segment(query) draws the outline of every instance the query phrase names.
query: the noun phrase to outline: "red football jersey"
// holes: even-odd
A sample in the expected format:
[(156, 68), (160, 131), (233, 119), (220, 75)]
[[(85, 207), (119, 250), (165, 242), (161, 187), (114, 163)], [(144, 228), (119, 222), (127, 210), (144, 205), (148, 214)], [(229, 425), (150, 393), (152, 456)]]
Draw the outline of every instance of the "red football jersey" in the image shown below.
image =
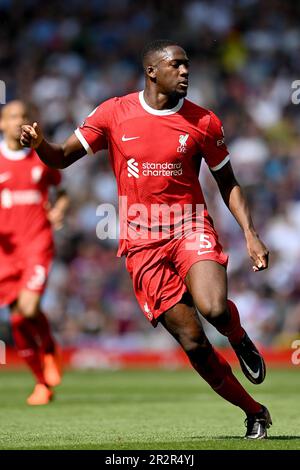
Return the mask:
[(61, 179), (60, 172), (49, 168), (42, 163), (34, 150), (27, 149), (12, 152), (3, 140), (0, 144), (0, 236), (1, 242), (0, 255), (6, 256), (10, 253), (14, 255), (21, 249), (22, 253), (26, 252), (30, 256), (34, 247), (40, 250), (48, 250), (52, 245), (52, 233), (51, 226), (47, 218), (46, 205), (48, 198), (48, 189), (50, 185), (58, 185)]
[(93, 154), (99, 150), (108, 148), (112, 167), (116, 177), (121, 205), (120, 209), (121, 235), (119, 255), (126, 253), (130, 248), (150, 243), (159, 236), (163, 237), (168, 225), (163, 217), (170, 215), (171, 228), (166, 238), (174, 236), (183, 219), (185, 224), (189, 221), (195, 221), (199, 214), (198, 205), (203, 207), (201, 217), (205, 220), (208, 216), (204, 199), (199, 180), (200, 163), (203, 157), (213, 172), (221, 168), (230, 160), (224, 140), (222, 124), (214, 113), (195, 104), (186, 99), (181, 99), (173, 109), (165, 110), (157, 110), (150, 107), (144, 100), (143, 91), (118, 98), (110, 99), (98, 106), (75, 132), (88, 154)]

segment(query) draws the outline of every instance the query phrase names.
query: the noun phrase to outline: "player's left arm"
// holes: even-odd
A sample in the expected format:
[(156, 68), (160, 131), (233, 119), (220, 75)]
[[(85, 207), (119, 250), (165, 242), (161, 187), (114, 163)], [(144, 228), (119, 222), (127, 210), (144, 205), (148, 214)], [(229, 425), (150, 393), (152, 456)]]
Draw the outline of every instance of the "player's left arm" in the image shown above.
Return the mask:
[(267, 268), (268, 264), (269, 252), (267, 248), (260, 239), (258, 234), (255, 229), (247, 200), (241, 188), (236, 179), (230, 162), (227, 162), (222, 168), (216, 171), (211, 171), (218, 185), (220, 192), (225, 203), (241, 227), (244, 233), (247, 245), (249, 255), (254, 262), (253, 270), (256, 272)]

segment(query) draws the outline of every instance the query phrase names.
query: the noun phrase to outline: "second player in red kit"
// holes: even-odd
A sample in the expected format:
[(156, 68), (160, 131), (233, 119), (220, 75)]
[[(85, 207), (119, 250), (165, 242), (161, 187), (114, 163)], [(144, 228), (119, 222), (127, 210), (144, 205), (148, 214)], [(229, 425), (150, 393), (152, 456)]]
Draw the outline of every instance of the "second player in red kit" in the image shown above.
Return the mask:
[(1, 228), (0, 235), (1, 239), (0, 260), (0, 305), (8, 305), (16, 299), (20, 290), (24, 287), (36, 292), (43, 292), (53, 256), (53, 241), (51, 224), (47, 217), (48, 188), (53, 185), (57, 186), (61, 181), (60, 173), (56, 170), (47, 168), (39, 159), (35, 151), (30, 149), (10, 150), (4, 139), (0, 144), (0, 224)]
[(28, 109), (21, 101), (12, 101), (3, 107), (0, 121), (3, 138), (0, 144), (0, 306), (8, 306), (11, 312), (11, 322), (13, 335), (18, 352), (31, 370), (36, 380), (34, 391), (27, 399), (28, 405), (45, 405), (54, 397), (51, 387), (59, 384), (61, 377), (57, 345), (55, 344), (46, 315), (41, 310), (40, 301), (45, 288), (54, 253), (52, 229), (60, 227), (67, 204), (67, 198), (63, 191), (57, 190), (58, 197), (54, 206), (49, 209), (48, 191), (51, 186), (58, 187), (62, 178), (59, 171), (48, 167), (42, 163), (33, 149), (23, 149), (20, 144), (21, 125), (28, 121)]

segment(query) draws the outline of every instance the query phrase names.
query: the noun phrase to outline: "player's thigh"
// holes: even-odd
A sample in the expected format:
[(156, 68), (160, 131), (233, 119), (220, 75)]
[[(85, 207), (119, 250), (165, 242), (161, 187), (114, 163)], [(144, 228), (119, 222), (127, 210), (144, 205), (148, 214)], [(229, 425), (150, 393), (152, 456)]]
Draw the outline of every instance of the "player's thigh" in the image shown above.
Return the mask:
[(164, 245), (159, 246), (159, 243), (155, 249), (142, 249), (134, 253), (128, 253), (126, 260), (126, 267), (131, 276), (134, 292), (141, 309), (146, 317), (151, 323), (155, 327), (160, 316), (180, 301), (187, 288), (182, 278), (180, 277), (172, 263), (169, 262), (164, 252)]
[(193, 304), (193, 300), (187, 292), (178, 303), (170, 309), (162, 314), (159, 319), (160, 322), (165, 328), (182, 346), (187, 351), (192, 350), (198, 347), (205, 347), (210, 345), (203, 329), (201, 321), (197, 312)]
[(52, 254), (47, 252), (43, 252), (31, 257), (26, 260), (26, 265), (23, 272), (21, 281), (20, 290), (17, 301), (17, 307), (20, 313), (27, 317), (35, 317), (39, 312), (39, 305), (41, 297), (45, 289), (52, 260)]
[(215, 317), (226, 311), (227, 297), (227, 277), (226, 268), (217, 262), (210, 260), (202, 260), (193, 264), (186, 275), (185, 282), (197, 308), (206, 317)]
[(22, 275), (21, 285), (22, 289), (25, 289), (42, 294), (45, 289), (49, 272), (51, 268), (53, 258), (53, 254), (52, 250), (40, 249), (36, 251), (32, 250), (32, 253), (28, 250), (30, 254), (24, 255), (24, 267)]
[(19, 294), (14, 309), (23, 315), (28, 318), (34, 318), (39, 313), (41, 296), (40, 292), (36, 292), (26, 289), (22, 289)]

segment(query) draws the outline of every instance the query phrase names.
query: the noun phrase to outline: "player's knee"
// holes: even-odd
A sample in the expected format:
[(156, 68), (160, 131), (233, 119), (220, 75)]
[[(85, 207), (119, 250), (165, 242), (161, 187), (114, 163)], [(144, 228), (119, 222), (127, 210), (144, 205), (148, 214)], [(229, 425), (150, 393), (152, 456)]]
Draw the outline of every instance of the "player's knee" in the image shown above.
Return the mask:
[(188, 332), (182, 332), (179, 339), (181, 345), (184, 350), (191, 360), (193, 357), (198, 355), (205, 351), (210, 345), (209, 341), (208, 340), (204, 334), (195, 334)]
[(213, 302), (209, 305), (202, 311), (201, 312), (206, 319), (211, 322), (213, 322), (223, 317), (227, 316), (227, 306), (225, 298), (224, 301), (220, 300)]

